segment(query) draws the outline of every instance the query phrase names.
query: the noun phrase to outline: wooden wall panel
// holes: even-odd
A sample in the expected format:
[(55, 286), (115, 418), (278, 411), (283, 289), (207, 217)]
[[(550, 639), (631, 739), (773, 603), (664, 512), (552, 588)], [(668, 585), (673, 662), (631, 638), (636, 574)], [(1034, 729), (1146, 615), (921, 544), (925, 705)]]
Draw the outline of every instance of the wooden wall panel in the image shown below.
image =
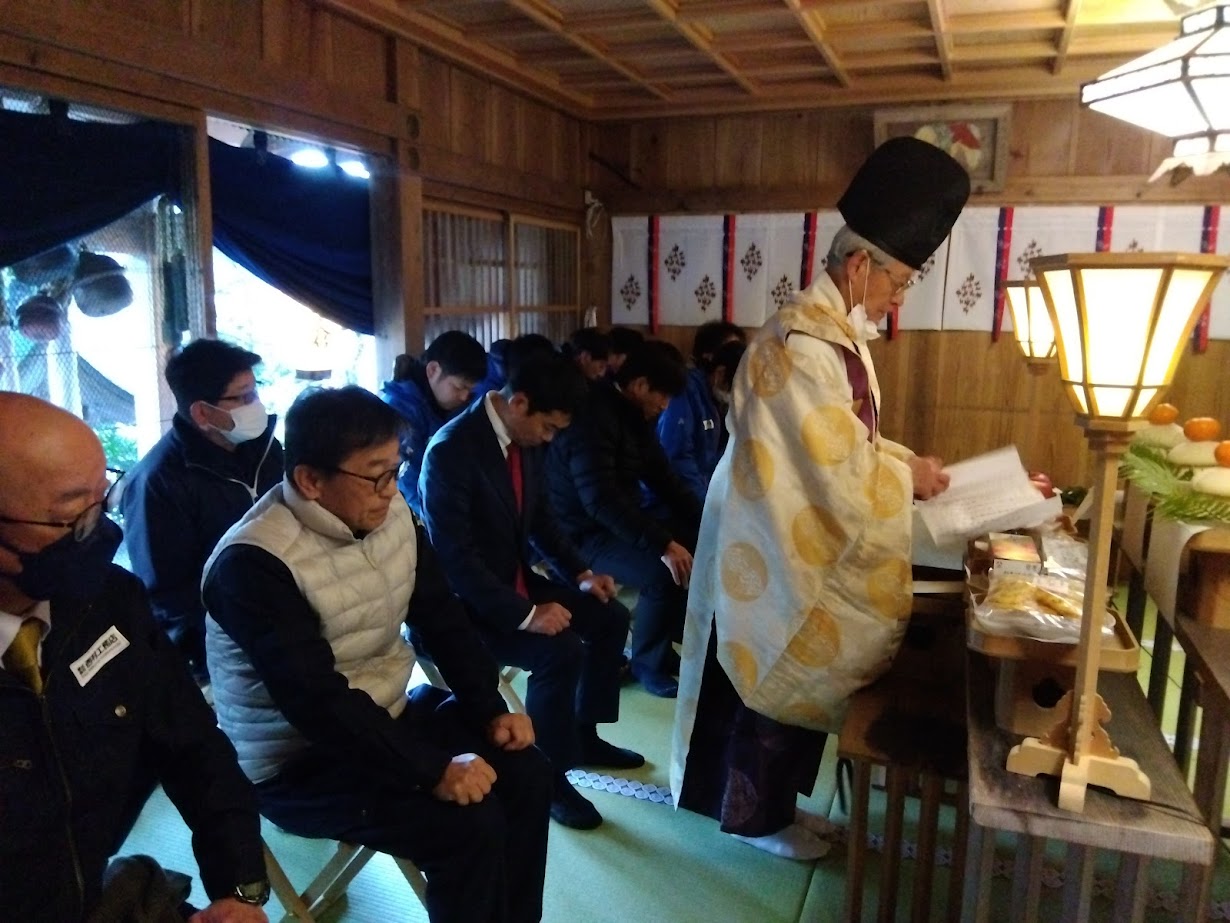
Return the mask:
[(371, 28), (334, 15), (331, 28), (332, 62), (331, 78), (333, 82), (365, 97), (381, 98), (387, 94), (389, 85), (389, 63), (386, 53), (386, 36)]
[(714, 133), (714, 184), (720, 186), (738, 186), (754, 182), (760, 175), (765, 146), (764, 138), (759, 131), (756, 118), (751, 116), (738, 116), (715, 120)]
[(192, 35), (206, 42), (222, 45), (239, 54), (249, 56), (251, 60), (260, 60), (262, 52), (262, 6), (249, 0), (182, 0), (190, 9)]
[[(187, 33), (190, 28), (190, 0), (128, 0), (125, 6), (132, 18), (132, 22), (149, 27)], [(64, 0), (61, 4), (68, 16), (80, 15), (87, 16), (99, 5), (91, 0)]]
[[(488, 84), (483, 80), (457, 68), (450, 68), (449, 125), (449, 150), (484, 163), (487, 148), (487, 136), (490, 129), (488, 118)], [(429, 143), (434, 139), (428, 138)]]

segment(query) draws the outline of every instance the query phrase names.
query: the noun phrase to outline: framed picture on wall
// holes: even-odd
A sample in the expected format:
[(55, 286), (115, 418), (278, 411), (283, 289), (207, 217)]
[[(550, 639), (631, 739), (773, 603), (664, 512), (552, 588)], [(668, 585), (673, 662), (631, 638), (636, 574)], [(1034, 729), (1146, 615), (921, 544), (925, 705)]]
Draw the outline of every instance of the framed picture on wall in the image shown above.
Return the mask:
[(874, 113), (875, 142), (877, 146), (892, 137), (913, 136), (943, 149), (961, 163), (969, 171), (973, 193), (1001, 191), (1006, 178), (1008, 153), (1010, 105), (965, 105), (913, 107), (878, 110)]

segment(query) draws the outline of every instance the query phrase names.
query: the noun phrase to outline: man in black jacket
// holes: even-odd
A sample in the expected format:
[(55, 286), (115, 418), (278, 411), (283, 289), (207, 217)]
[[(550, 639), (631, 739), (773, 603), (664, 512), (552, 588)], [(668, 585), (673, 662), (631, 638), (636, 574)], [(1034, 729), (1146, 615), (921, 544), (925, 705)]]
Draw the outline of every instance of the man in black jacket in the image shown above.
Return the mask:
[[(587, 830), (602, 823), (597, 809), (567, 782), (563, 772), (579, 764), (616, 768), (643, 766), (643, 756), (600, 740), (596, 725), (618, 720), (621, 656), (628, 632), (629, 613), (615, 598), (612, 577), (594, 573), (575, 547), (560, 532), (549, 509), (543, 477), (543, 446), (567, 425), (588, 390), (582, 372), (566, 358), (551, 353), (512, 366), (506, 388), (488, 393), (437, 433), (427, 450), (420, 481), (425, 523), (453, 590), (460, 596), (498, 662), (530, 670), (526, 703), (540, 745), (556, 769), (551, 816), (566, 826)], [(556, 579), (549, 580), (530, 569), (544, 559)]]
[(253, 368), (262, 361), (259, 355), (218, 340), (198, 339), (183, 347), (168, 360), (165, 375), (178, 407), (169, 430), (124, 479), (120, 500), (132, 568), (148, 588), (155, 617), (188, 660), (199, 685), (210, 682), (204, 647), (204, 609), (200, 593), (202, 567), (220, 537), (281, 477), (282, 448), (273, 435), (276, 418), (267, 414), (259, 399)]
[[(687, 373), (679, 351), (663, 342), (648, 342), (632, 351), (617, 371), (614, 385), (593, 383), (588, 400), (571, 425), (554, 440), (548, 452), (547, 474), (551, 504), (566, 533), (594, 568), (640, 590), (631, 636), (631, 670), (649, 693), (674, 698), (678, 685), (671, 675), (677, 668), (670, 641), (681, 636), (692, 557), (689, 547), (694, 545), (702, 506), (671, 470), (653, 428), (653, 421), (684, 388)], [(670, 521), (660, 520), (641, 509), (643, 483), (670, 512)]]
[[(347, 839), (415, 862), (427, 876), (427, 909), (433, 923), (527, 923), (541, 917), (551, 783), (549, 764), (533, 744), (533, 726), (526, 715), (509, 714), (498, 692), (498, 669), (445, 580), (439, 563), (398, 490), (400, 417), (389, 405), (359, 387), (304, 392), (286, 413), (285, 476), (222, 540), (204, 571), (207, 637), (219, 723), (237, 747), (241, 768), (257, 785), (263, 813), (282, 828), (302, 836)], [(403, 623), (420, 635), (453, 693), (420, 685), (406, 695), (416, 653), (400, 636)]]
[(259, 905), (268, 894), (254, 793), (180, 658), (152, 617), (141, 582), (109, 562), (120, 542), (119, 528), (102, 513), (107, 487), (104, 456), (97, 438), (79, 419), (36, 398), (0, 392), (0, 582), (0, 917), (25, 923), (68, 923), (85, 919), (100, 903), (107, 860), (130, 831), (148, 796), (160, 782), (193, 831), (194, 848), (211, 906), (191, 918), (198, 923), (262, 923), (267, 919)]

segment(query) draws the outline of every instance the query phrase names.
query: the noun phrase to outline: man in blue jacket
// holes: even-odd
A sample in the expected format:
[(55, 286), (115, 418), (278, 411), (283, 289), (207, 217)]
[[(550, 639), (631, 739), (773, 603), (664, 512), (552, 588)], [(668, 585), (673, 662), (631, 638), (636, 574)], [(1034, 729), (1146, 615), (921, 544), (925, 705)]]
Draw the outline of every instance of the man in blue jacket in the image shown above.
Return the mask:
[[(596, 828), (602, 820), (596, 808), (567, 782), (564, 772), (578, 764), (630, 769), (644, 764), (643, 756), (600, 740), (596, 725), (618, 720), (621, 661), (631, 615), (615, 599), (613, 578), (596, 573), (558, 528), (548, 507), (544, 474), (544, 445), (566, 426), (588, 391), (582, 373), (567, 359), (555, 354), (535, 357), (513, 367), (506, 388), (490, 392), (439, 431), (428, 447), (420, 482), (427, 528), (453, 590), (461, 597), (487, 645), (500, 663), (530, 670), (526, 703), (540, 745), (555, 767), (551, 814), (560, 824), (580, 829)], [(534, 573), (532, 566), (545, 560), (553, 580)]]
[[(710, 480), (724, 449), (724, 406), (716, 392), (719, 374), (728, 382), (733, 376), (738, 360), (733, 352), (725, 355), (722, 367), (713, 361), (717, 352), (728, 343), (746, 344), (746, 335), (740, 326), (724, 321), (710, 321), (700, 326), (695, 333), (692, 353), (693, 365), (688, 371), (687, 383), (683, 395), (672, 401), (658, 418), (657, 427), (658, 438), (674, 471), (697, 499), (703, 504)], [(646, 499), (652, 503), (653, 499), (647, 488)]]
[(258, 395), (253, 369), (262, 357), (227, 342), (200, 338), (179, 349), (168, 361), (164, 377), (178, 405), (171, 427), (122, 482), (120, 501), (132, 568), (147, 586), (155, 617), (188, 660), (199, 686), (210, 682), (204, 644), (204, 609), (199, 592), (203, 565), (219, 539), (281, 476), (282, 448), (273, 435), (276, 418), (267, 413)]
[(0, 392), (0, 602), (0, 918), (27, 923), (74, 923), (88, 919), (137, 919), (132, 899), (152, 913), (155, 901), (163, 914), (139, 919), (179, 918), (188, 887), (175, 885), (151, 860), (120, 860), (105, 872), (110, 855), (127, 837), (146, 800), (160, 782), (192, 830), (194, 850), (211, 906), (190, 918), (196, 923), (266, 923), (262, 905), (268, 895), (254, 791), (237, 766), (235, 752), (220, 731), (179, 656), (152, 617), (141, 582), (110, 561), (120, 542), (120, 528), (105, 516), (105, 457), (97, 438), (81, 420), (34, 397)]
[(405, 467), (397, 485), (414, 514), (421, 519), (423, 514), (418, 485), (425, 450), (432, 436), (453, 416), (467, 404), (477, 383), (486, 377), (488, 369), (487, 354), (480, 342), (462, 331), (450, 330), (436, 337), (418, 361), (406, 355), (399, 356), (394, 369), (393, 380), (384, 384), (380, 397), (399, 413), (408, 426), (401, 442), (402, 457)]

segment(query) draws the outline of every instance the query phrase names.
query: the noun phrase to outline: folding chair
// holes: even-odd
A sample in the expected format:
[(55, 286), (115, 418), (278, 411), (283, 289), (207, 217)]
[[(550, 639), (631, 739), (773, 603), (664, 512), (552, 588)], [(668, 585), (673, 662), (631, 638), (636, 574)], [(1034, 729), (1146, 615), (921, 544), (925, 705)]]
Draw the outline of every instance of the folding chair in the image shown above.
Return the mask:
[[(509, 666), (501, 670), (498, 683), (498, 690), (505, 701), (510, 711), (514, 713), (525, 713), (525, 707), (521, 698), (511, 684), (521, 671), (519, 667)], [(416, 660), (431, 685), (441, 689), (448, 689), (447, 684), (433, 662), (421, 656)]]
[[(339, 842), (334, 854), (303, 892), (297, 892), (268, 845), (264, 842), (264, 858), (271, 889), (285, 912), (280, 923), (296, 920), (300, 923), (312, 923), (345, 893), (350, 882), (377, 853), (370, 848), (348, 843)], [(392, 857), (420, 901), (425, 907), (426, 879), (411, 860)]]

